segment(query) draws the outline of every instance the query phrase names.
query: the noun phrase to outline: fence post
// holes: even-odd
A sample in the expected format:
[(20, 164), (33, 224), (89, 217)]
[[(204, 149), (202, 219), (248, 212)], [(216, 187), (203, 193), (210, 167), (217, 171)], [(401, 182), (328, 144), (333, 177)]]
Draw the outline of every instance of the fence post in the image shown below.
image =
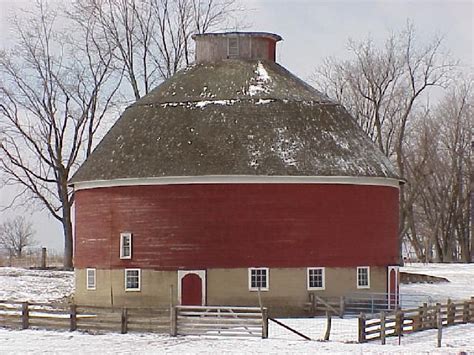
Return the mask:
[(340, 299), (340, 313), (341, 317), (343, 317), (345, 312), (345, 300), (344, 296), (341, 296)]
[(401, 336), (403, 335), (404, 325), (404, 313), (398, 309), (395, 316), (395, 333), (398, 337), (398, 345), (401, 345)]
[(442, 320), (441, 309), (441, 305), (438, 303), (436, 307), (436, 311), (437, 327), (438, 331), (437, 332), (437, 347), (441, 347), (442, 333)]
[(423, 309), (421, 305), (418, 309), (417, 315), (413, 318), (413, 330), (414, 332), (420, 330), (421, 328), (423, 313)]
[(70, 307), (70, 331), (75, 331), (77, 328), (77, 307), (75, 304), (71, 304)]
[[(432, 328), (437, 329), (438, 327), (438, 318), (440, 318), (441, 319), (441, 323), (442, 325), (442, 316), (443, 318), (441, 311), (441, 303), (436, 303), (436, 305), (434, 311), (434, 318), (432, 326)], [(439, 308), (439, 313), (438, 311)]]
[(46, 247), (42, 247), (41, 254), (41, 267), (42, 269), (46, 269), (47, 251)]
[(427, 303), (423, 303), (422, 310), (422, 314), (420, 324), (420, 330), (424, 330), (428, 328), (429, 327), (428, 322), (428, 316), (427, 307)]
[(380, 317), (380, 332), (381, 344), (384, 345), (386, 344), (385, 334), (386, 330), (386, 316), (384, 311), (382, 311)]
[(451, 316), (452, 324), (455, 324), (456, 322), (456, 314), (457, 308), (455, 302), (452, 302), (451, 307)]
[(451, 325), (454, 323), (455, 307), (451, 300), (452, 299), (448, 299), (447, 304), (447, 326)]
[(267, 339), (268, 337), (268, 309), (265, 307), (263, 307), (262, 310), (262, 339)]
[(471, 297), (471, 299), (469, 307), (469, 322), (474, 322), (474, 297)]
[(326, 332), (324, 338), (325, 341), (328, 341), (330, 337), (331, 327), (332, 320), (330, 312), (327, 309), (326, 313), (327, 323)]
[(173, 336), (177, 336), (177, 310), (176, 306), (172, 306), (171, 308), (170, 317), (170, 335)]
[(401, 336), (403, 333), (404, 313), (399, 310), (396, 313), (396, 318), (395, 331), (398, 336)]
[(364, 313), (361, 313), (358, 319), (358, 342), (360, 343), (364, 343), (367, 341), (366, 338), (365, 327), (366, 329), (366, 317)]
[(128, 330), (128, 311), (126, 307), (124, 307), (123, 309), (122, 307), (121, 320), (121, 332), (122, 334), (126, 334)]
[(463, 317), (463, 323), (468, 323), (469, 321), (469, 301), (465, 301), (463, 304), (463, 313), (462, 311)]
[(29, 326), (29, 307), (28, 302), (23, 302), (22, 305), (22, 329), (27, 329)]

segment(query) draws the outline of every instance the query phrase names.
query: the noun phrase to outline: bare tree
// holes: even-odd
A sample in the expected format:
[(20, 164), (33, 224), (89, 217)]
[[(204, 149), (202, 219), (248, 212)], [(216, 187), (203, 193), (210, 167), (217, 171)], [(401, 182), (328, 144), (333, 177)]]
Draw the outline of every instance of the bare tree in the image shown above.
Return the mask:
[(135, 100), (148, 93), (161, 81), (171, 76), (178, 70), (192, 61), (193, 47), (192, 34), (227, 28), (231, 25), (238, 26), (236, 14), (243, 10), (238, 7), (237, 0), (75, 0), (73, 9), (68, 12), (70, 17), (83, 26), (88, 26), (87, 22), (91, 19), (98, 25), (95, 32), (95, 38), (106, 46), (113, 49), (114, 60), (113, 64), (120, 70), (124, 69), (124, 73), (132, 91)]
[[(472, 246), (470, 242), (470, 177), (472, 173), (471, 151), (472, 131), (472, 106), (473, 102), (472, 89), (472, 84), (459, 79), (459, 84), (447, 93), (440, 103), (419, 119), (420, 123), (419, 128), (413, 138), (412, 153), (406, 157), (407, 172), (410, 179), (417, 180), (419, 184), (423, 186), (419, 191), (413, 205), (417, 218), (412, 223), (411, 231), (417, 230), (421, 233), (411, 233), (412, 244), (420, 254), (425, 254), (425, 261), (435, 260), (442, 262), (462, 261), (471, 262)], [(435, 252), (434, 258), (431, 254), (432, 248)], [(420, 238), (424, 238), (424, 243), (420, 243)]]
[[(316, 71), (315, 82), (317, 87), (346, 107), (357, 120), (359, 124), (374, 141), (385, 155), (393, 160), (403, 178), (407, 175), (405, 161), (406, 136), (419, 102), (430, 88), (436, 86), (444, 88), (449, 84), (455, 64), (447, 59), (441, 48), (442, 38), (437, 37), (425, 45), (417, 44), (413, 25), (408, 24), (405, 30), (390, 35), (381, 49), (370, 40), (360, 42), (350, 41), (349, 49), (354, 56), (353, 60), (341, 62), (328, 58), (323, 66)], [(413, 226), (409, 221), (415, 217), (411, 208), (420, 186), (402, 185), (400, 189), (400, 219), (399, 232), (401, 243), (407, 236)]]
[(102, 124), (113, 107), (119, 93), (124, 93), (122, 78), (129, 82), (135, 100), (147, 93), (161, 80), (168, 77), (190, 61), (192, 50), (190, 37), (193, 32), (203, 32), (220, 27), (237, 9), (234, 5), (237, 0), (76, 0), (69, 8), (53, 9), (46, 0), (37, 0), (35, 9), (28, 13), (25, 20), (15, 22), (16, 44), (12, 50), (0, 52), (0, 169), (4, 184), (19, 185), (22, 189), (12, 204), (37, 202), (62, 224), (65, 244), (64, 266), (71, 269), (73, 251), (71, 213), (74, 196), (67, 182), (79, 164), (91, 153)]
[(0, 246), (7, 250), (11, 256), (15, 256), (21, 259), (24, 248), (30, 247), (36, 244), (34, 237), (35, 232), (34, 231), (31, 223), (21, 216), (18, 216), (13, 219), (8, 219), (0, 225)]
[(38, 1), (34, 12), (27, 14), (24, 21), (15, 21), (17, 37), (15, 48), (0, 53), (0, 170), (3, 174), (3, 182), (20, 186), (21, 191), (13, 203), (26, 203), (37, 202), (62, 224), (65, 244), (64, 266), (71, 269), (73, 253), (71, 211), (74, 197), (68, 186), (68, 181), (78, 164), (91, 152), (95, 136), (112, 102), (113, 97), (120, 84), (120, 78), (114, 77), (109, 65), (113, 58), (108, 48), (98, 47), (91, 34), (95, 25), (91, 21), (88, 27), (73, 33), (57, 21), (58, 13), (46, 5), (45, 1)]

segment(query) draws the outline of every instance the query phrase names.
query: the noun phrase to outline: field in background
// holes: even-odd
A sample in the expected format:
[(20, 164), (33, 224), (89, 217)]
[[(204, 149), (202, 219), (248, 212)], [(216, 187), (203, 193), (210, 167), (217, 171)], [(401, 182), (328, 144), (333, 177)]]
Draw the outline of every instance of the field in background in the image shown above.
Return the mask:
[[(42, 266), (42, 248), (27, 248), (23, 253), (22, 257), (18, 257), (10, 255), (6, 250), (0, 248), (0, 267), (10, 267), (33, 268), (38, 268)], [(52, 249), (46, 249), (46, 267), (53, 268), (61, 268), (63, 265), (63, 253)]]

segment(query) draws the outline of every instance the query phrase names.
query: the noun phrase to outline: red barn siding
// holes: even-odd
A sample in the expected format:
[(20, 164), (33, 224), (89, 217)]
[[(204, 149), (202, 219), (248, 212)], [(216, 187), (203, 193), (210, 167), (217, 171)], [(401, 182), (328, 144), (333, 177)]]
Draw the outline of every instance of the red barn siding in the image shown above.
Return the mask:
[(268, 60), (275, 61), (276, 59), (276, 42), (273, 40), (269, 39), (267, 40), (268, 46)]
[[(391, 187), (355, 185), (291, 184), (193, 184), (188, 185), (134, 186), (91, 189), (76, 191), (75, 248), (75, 266), (81, 268), (91, 266), (106, 268), (138, 267), (160, 269), (203, 269), (207, 268), (263, 266), (270, 267), (387, 265), (398, 264), (398, 189)], [(133, 232), (133, 260), (119, 260), (119, 234), (124, 231)]]

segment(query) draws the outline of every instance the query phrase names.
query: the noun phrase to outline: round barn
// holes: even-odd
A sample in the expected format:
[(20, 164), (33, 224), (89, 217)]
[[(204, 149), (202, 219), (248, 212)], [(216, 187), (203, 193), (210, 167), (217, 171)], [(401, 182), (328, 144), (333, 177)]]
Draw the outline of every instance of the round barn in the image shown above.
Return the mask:
[(398, 291), (398, 218), (400, 178), (390, 162), (366, 136), (351, 116), (341, 107), (275, 62), (276, 43), (282, 39), (276, 34), (257, 32), (231, 32), (196, 35), (196, 62), (179, 72), (128, 108), (77, 172), (71, 182), (75, 191), (75, 248), (76, 302), (89, 305), (148, 306), (169, 305), (171, 286), (174, 304), (205, 305), (259, 305), (259, 297), (272, 314), (303, 314), (311, 293), (322, 298), (337, 297), (357, 292), (391, 293), (395, 298)]

